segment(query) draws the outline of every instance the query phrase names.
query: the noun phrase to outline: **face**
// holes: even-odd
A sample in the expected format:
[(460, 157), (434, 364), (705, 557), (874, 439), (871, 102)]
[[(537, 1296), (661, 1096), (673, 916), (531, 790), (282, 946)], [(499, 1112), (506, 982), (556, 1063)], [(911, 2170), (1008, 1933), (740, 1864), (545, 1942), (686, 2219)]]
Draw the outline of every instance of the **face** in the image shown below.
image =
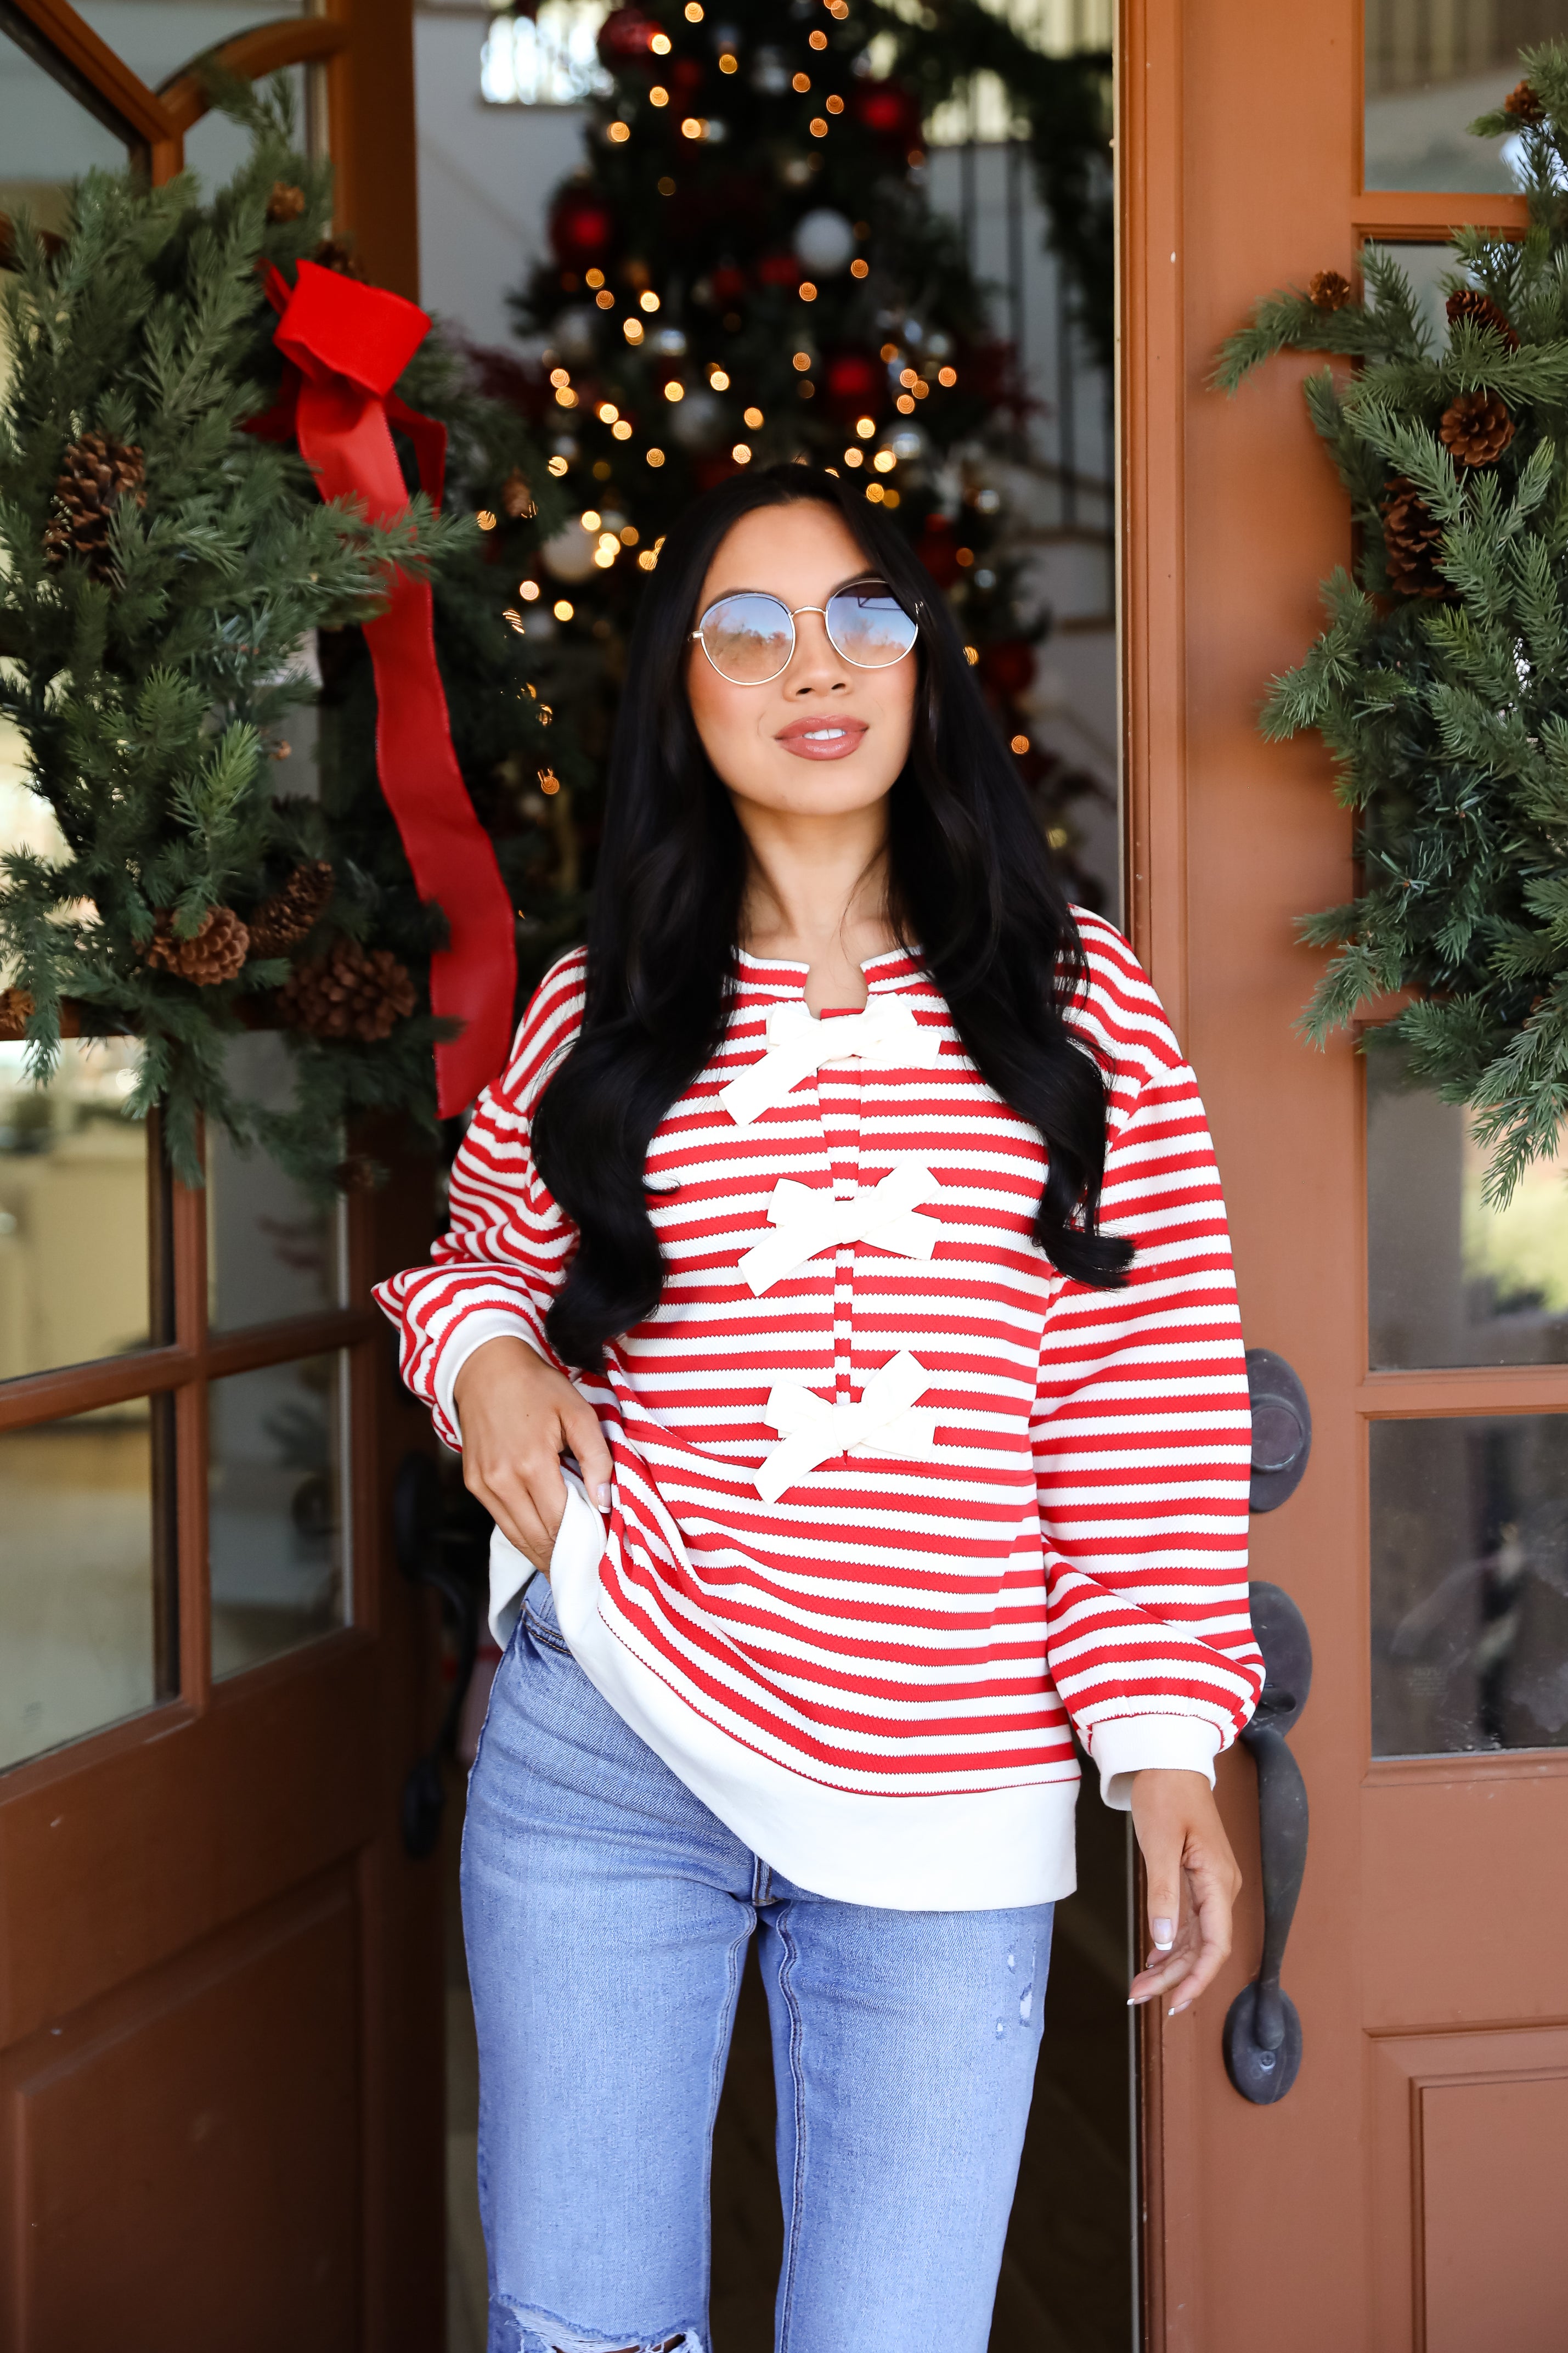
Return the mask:
[(843, 659), (828, 639), (822, 611), (835, 589), (869, 576), (868, 559), (837, 514), (817, 500), (755, 511), (742, 517), (720, 545), (703, 584), (692, 626), (717, 598), (742, 589), (767, 590), (796, 614), (795, 654), (781, 675), (763, 685), (737, 685), (719, 675), (698, 641), (689, 647), (688, 691), (695, 723), (715, 771), (738, 801), (781, 812), (830, 817), (867, 807), (885, 798), (905, 763), (911, 733), (919, 661), (913, 649), (886, 668), (864, 669)]

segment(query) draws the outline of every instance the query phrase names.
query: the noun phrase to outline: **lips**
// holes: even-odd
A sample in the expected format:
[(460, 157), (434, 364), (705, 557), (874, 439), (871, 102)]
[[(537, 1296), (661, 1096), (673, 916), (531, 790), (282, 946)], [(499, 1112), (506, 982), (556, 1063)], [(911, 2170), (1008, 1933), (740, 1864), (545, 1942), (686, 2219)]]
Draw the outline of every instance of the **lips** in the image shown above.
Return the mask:
[(856, 750), (868, 730), (868, 723), (847, 717), (800, 718), (777, 734), (775, 741), (787, 752), (803, 759), (821, 761), (844, 758)]

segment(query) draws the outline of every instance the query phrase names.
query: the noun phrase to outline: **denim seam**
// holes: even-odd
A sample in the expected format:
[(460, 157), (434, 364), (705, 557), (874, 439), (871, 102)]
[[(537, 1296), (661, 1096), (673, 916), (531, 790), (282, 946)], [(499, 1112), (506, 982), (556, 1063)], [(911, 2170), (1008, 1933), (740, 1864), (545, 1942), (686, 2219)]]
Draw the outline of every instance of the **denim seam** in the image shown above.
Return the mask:
[(788, 2353), (793, 2318), (794, 2299), (803, 2216), (805, 2144), (805, 2087), (802, 2063), (803, 2018), (790, 1981), (798, 1953), (790, 1935), (786, 1911), (780, 1910), (774, 1923), (784, 1954), (778, 1974), (778, 1987), (790, 2020), (789, 2056), (795, 2125), (795, 2140), (783, 2292), (780, 2302), (777, 2353)]
[(525, 1608), (524, 1618), (531, 1639), (542, 1646), (549, 1648), (568, 1658), (573, 1655), (567, 1643), (553, 1632), (531, 1611)]

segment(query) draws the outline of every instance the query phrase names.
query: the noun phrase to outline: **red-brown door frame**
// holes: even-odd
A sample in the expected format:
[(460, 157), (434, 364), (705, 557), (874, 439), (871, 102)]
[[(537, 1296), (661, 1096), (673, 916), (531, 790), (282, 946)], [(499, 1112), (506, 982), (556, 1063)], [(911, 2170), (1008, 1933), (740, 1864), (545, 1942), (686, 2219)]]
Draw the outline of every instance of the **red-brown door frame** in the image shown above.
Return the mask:
[(1261, 1934), (1254, 1776), (1244, 1755), (1222, 1762), (1220, 1801), (1247, 1880), (1231, 1964), (1199, 2010), (1170, 2024), (1146, 2010), (1140, 2027), (1142, 2322), (1149, 2353), (1237, 2353), (1267, 2311), (1279, 2346), (1377, 2348), (1370, 2219), (1357, 2205), (1358, 2173), (1320, 2162), (1333, 2132), (1358, 2134), (1368, 2112), (1358, 1951), (1342, 1937), (1355, 1895), (1328, 1884), (1328, 1857), (1364, 1858), (1358, 1812), (1365, 1745), (1364, 1424), (1363, 1293), (1359, 1090), (1349, 1040), (1312, 1054), (1294, 1030), (1316, 966), (1295, 941), (1295, 916), (1347, 896), (1351, 831), (1321, 744), (1265, 745), (1255, 717), (1268, 680), (1299, 659), (1320, 624), (1315, 584), (1350, 555), (1347, 507), (1307, 418), (1299, 386), (1312, 360), (1279, 360), (1228, 404), (1207, 385), (1218, 344), (1265, 291), (1328, 267), (1353, 275), (1363, 238), (1444, 239), (1459, 220), (1510, 232), (1525, 226), (1520, 198), (1362, 191), (1362, 13), (1357, 0), (1292, 11), (1240, 0), (1121, 0), (1118, 39), (1121, 602), (1128, 923), (1204, 1085), (1227, 1188), (1247, 1341), (1282, 1350), (1331, 1410), (1319, 1416), (1312, 1473), (1279, 1519), (1254, 1522), (1254, 1575), (1286, 1584), (1306, 1610), (1319, 1662), (1310, 1706), (1293, 1739), (1312, 1794), (1314, 1852), (1290, 1951), (1295, 1972), (1313, 1991), (1306, 2065), (1288, 2105), (1251, 2109), (1226, 2084), (1219, 2048), (1224, 2010), (1255, 1968)]

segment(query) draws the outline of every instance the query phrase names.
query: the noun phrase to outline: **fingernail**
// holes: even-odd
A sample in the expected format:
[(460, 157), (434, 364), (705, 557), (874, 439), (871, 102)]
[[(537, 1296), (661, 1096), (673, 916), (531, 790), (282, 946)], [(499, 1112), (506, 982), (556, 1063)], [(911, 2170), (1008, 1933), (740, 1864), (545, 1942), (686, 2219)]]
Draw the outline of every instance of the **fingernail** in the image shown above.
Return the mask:
[(1181, 2013), (1190, 2005), (1185, 2001), (1173, 2005), (1168, 2013), (1169, 2017), (1173, 2018)]
[(608, 1482), (599, 1483), (595, 1490), (595, 1499), (598, 1508), (602, 1511), (608, 1511), (611, 1505), (612, 1496), (612, 1489)]
[(1156, 1948), (1162, 1951), (1169, 1950), (1174, 1943), (1174, 1924), (1171, 1919), (1156, 1917), (1152, 1923), (1153, 1938)]

